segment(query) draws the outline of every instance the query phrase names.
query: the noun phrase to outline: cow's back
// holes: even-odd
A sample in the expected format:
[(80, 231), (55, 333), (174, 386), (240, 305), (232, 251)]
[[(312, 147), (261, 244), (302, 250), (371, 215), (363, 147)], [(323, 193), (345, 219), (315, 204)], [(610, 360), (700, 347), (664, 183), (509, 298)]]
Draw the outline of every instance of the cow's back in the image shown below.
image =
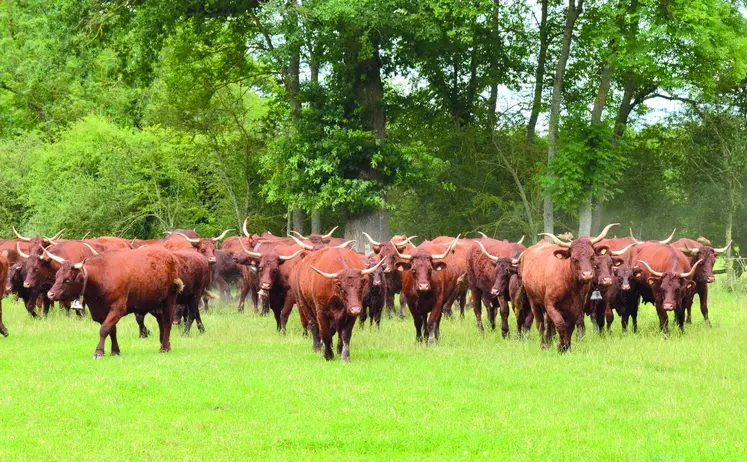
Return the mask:
[(574, 287), (575, 283), (569, 260), (556, 258), (552, 252), (561, 249), (561, 247), (545, 242), (541, 242), (528, 248), (525, 252), (520, 265), (520, 272), (522, 281), (528, 297), (539, 303), (544, 303), (547, 297), (563, 297), (563, 291)]
[[(645, 261), (653, 269), (660, 272), (688, 272), (691, 267), (689, 259), (680, 251), (667, 244), (661, 244), (657, 242), (647, 242), (632, 248), (631, 261), (634, 265), (641, 261)], [(637, 265), (641, 267), (644, 265)]]

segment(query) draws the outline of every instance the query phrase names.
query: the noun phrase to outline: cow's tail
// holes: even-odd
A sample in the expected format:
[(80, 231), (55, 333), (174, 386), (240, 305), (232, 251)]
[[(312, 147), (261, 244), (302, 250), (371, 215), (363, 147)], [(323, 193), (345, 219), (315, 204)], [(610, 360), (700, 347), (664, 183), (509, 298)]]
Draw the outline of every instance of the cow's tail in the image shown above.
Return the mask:
[(208, 290), (205, 290), (204, 295), (206, 297), (210, 299), (218, 299), (219, 297), (218, 295)]
[(183, 281), (179, 278), (175, 278), (173, 282), (175, 286), (176, 292), (178, 294), (179, 294), (183, 291), (184, 285)]

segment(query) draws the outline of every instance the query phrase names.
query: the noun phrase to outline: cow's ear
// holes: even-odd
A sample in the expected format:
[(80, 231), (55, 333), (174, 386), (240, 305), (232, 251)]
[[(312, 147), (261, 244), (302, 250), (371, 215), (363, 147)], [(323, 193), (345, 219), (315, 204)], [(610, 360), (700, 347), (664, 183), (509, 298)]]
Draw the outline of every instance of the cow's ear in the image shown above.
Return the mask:
[(374, 245), (371, 247), (372, 251), (376, 254), (379, 254), (381, 250), (381, 245), (377, 244), (378, 245)]
[(437, 271), (441, 271), (447, 267), (447, 265), (445, 262), (441, 261), (435, 261), (437, 262), (432, 262), (432, 268)]
[(686, 288), (687, 290), (691, 289), (695, 286), (695, 282), (693, 281), (687, 281)]
[(607, 255), (609, 251), (609, 247), (607, 246), (598, 246), (600, 247), (595, 247), (595, 249), (596, 255), (600, 256)]
[(614, 267), (616, 267), (620, 266), (624, 263), (624, 259), (617, 257), (612, 257), (612, 259)]
[(656, 284), (657, 280), (657, 279), (653, 277), (649, 277), (647, 280), (647, 281), (650, 286), (654, 286)]
[(409, 262), (403, 261), (397, 261), (396, 263), (395, 261), (395, 266), (399, 272), (403, 271), (408, 270), (411, 268), (411, 264)]
[(570, 258), (570, 251), (568, 250), (562, 249), (558, 249), (553, 252), (554, 257), (560, 260), (562, 260)]
[(634, 276), (634, 277), (639, 278), (643, 275), (641, 268), (637, 267), (633, 267), (632, 272)]

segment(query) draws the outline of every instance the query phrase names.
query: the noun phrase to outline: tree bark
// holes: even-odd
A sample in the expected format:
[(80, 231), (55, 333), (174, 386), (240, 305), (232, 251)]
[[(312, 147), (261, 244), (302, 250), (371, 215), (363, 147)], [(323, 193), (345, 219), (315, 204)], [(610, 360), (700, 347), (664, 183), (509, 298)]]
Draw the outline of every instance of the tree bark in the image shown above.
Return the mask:
[(488, 105), (488, 127), (491, 132), (495, 129), (496, 119), (497, 100), (498, 88), (498, 83), (492, 83), (489, 90)]
[(302, 209), (294, 208), (291, 213), (292, 217), (292, 230), (297, 232), (305, 236), (305, 214)]
[(536, 126), (541, 109), (542, 101), (542, 93), (543, 87), (548, 44), (548, 30), (547, 21), (549, 0), (542, 0), (541, 10), (541, 16), (539, 33), (540, 43), (537, 66), (535, 73), (535, 86), (531, 112), (527, 128), (527, 144), (531, 146), (534, 142)]
[[(581, 13), (583, 6), (583, 0), (568, 0), (568, 5), (561, 49), (556, 68), (551, 104), (548, 139), (548, 168), (556, 155), (558, 130), (562, 96), (564, 75), (569, 57), (572, 42), (573, 32), (577, 18)], [(544, 198), (544, 210), (543, 214), (544, 228), (544, 232), (549, 233), (554, 233), (554, 226), (553, 203), (552, 199), (549, 195)]]
[(312, 210), (311, 221), (311, 234), (321, 234), (321, 215), (319, 209)]

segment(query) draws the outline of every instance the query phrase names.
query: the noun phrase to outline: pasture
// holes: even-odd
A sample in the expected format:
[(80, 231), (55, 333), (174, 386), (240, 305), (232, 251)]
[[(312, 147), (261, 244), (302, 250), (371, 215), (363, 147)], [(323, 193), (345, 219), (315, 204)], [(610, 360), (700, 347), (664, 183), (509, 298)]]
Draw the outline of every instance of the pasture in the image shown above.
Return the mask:
[(311, 339), (301, 338), (297, 312), (292, 316), (286, 338), (276, 333), (274, 320), (253, 313), (237, 314), (234, 303), (217, 304), (203, 318), (208, 332), (183, 339), (175, 326), (171, 353), (159, 354), (155, 318), (145, 318), (155, 336), (139, 340), (134, 316), (127, 316), (118, 324), (122, 356), (106, 358), (92, 361), (100, 327), (92, 321), (67, 318), (56, 308), (47, 320), (31, 320), (19, 303), (5, 299), (3, 314), (11, 336), (0, 340), (0, 458), (8, 460), (131, 459), (165, 460), (312, 459), (463, 459), (738, 460), (747, 458), (744, 425), (747, 420), (747, 371), (742, 356), (747, 350), (747, 304), (728, 292), (711, 291), (712, 329), (706, 329), (696, 303), (684, 335), (661, 336), (653, 306), (642, 305), (639, 332), (622, 334), (618, 317), (609, 336), (595, 335), (587, 318), (587, 336), (579, 343), (574, 336), (572, 352), (560, 356), (555, 348), (541, 352), (536, 329), (530, 340), (504, 339), (496, 332), (477, 333), (473, 313), (443, 321), (441, 343), (432, 348), (416, 343), (412, 321), (382, 319), (381, 331), (356, 328), (351, 341), (351, 363), (326, 362), (311, 350)]

